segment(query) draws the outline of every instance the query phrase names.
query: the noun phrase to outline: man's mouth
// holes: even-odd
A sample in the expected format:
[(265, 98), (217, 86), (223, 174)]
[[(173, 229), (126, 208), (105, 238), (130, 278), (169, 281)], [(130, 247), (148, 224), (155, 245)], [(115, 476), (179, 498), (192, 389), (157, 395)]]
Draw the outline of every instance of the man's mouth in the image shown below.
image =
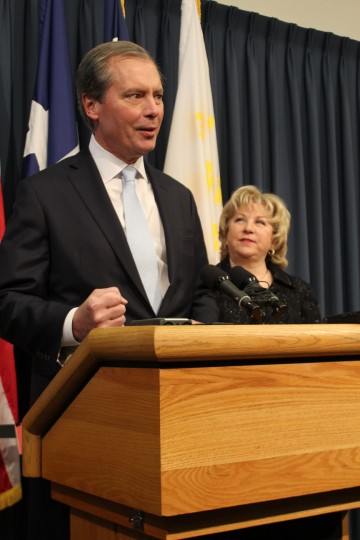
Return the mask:
[(152, 134), (156, 133), (156, 127), (141, 127), (137, 128), (137, 131), (140, 131), (145, 133)]

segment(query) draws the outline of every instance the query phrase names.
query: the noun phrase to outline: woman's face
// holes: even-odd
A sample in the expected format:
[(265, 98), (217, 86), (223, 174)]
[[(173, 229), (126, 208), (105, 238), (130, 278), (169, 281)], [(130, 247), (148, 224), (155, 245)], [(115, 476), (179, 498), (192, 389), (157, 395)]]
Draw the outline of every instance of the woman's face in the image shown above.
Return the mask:
[(264, 261), (269, 250), (274, 248), (273, 241), (273, 228), (270, 222), (269, 216), (263, 205), (259, 204), (254, 204), (250, 206), (240, 206), (234, 215), (229, 221), (229, 226), (227, 236), (227, 245), (231, 262), (236, 265), (240, 265), (248, 260), (255, 262), (260, 262)]

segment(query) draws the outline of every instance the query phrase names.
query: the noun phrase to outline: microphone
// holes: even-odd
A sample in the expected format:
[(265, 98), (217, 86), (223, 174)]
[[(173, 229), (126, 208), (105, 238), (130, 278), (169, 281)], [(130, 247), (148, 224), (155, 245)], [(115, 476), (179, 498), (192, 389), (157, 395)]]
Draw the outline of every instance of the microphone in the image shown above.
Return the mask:
[(231, 280), (228, 274), (217, 266), (211, 265), (209, 264), (202, 268), (200, 275), (201, 279), (206, 286), (211, 289), (216, 289), (223, 293), (232, 299), (239, 307), (244, 308), (248, 311), (253, 319), (257, 321), (261, 321), (263, 314), (261, 308), (254, 302), (252, 300), (248, 294), (238, 288)]
[(272, 291), (261, 286), (255, 275), (249, 272), (244, 268), (240, 266), (235, 266), (230, 269), (229, 273), (230, 279), (234, 282), (237, 287), (244, 289), (244, 292), (248, 294), (253, 298), (255, 297), (258, 301), (263, 301), (272, 307), (273, 311), (273, 315), (275, 315), (277, 319), (286, 314), (288, 311), (287, 305), (282, 302), (279, 299)]

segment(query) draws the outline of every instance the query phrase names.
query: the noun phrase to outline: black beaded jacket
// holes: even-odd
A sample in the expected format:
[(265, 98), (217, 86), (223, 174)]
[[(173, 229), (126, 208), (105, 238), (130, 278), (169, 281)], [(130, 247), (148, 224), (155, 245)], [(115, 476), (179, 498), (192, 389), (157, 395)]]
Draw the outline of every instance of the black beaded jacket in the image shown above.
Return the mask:
[[(268, 261), (267, 265), (273, 276), (273, 282), (268, 290), (278, 297), (281, 303), (287, 305), (287, 312), (279, 316), (267, 302), (260, 301), (261, 307), (263, 311), (263, 317), (260, 323), (252, 318), (247, 310), (238, 306), (235, 302), (220, 291), (215, 291), (215, 297), (220, 311), (219, 322), (238, 324), (312, 324), (321, 322), (321, 317), (319, 305), (313, 289), (308, 283), (297, 277), (289, 275), (278, 266)], [(216, 265), (226, 272), (230, 271), (230, 265), (228, 258)]]

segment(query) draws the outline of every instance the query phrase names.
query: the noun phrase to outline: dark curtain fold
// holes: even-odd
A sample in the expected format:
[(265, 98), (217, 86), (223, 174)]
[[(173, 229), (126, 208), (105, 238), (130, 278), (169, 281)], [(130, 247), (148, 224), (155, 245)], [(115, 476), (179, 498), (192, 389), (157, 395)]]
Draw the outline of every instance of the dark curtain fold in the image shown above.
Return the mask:
[[(64, 0), (66, 21), (67, 23), (69, 48), (71, 68), (74, 81), (74, 100), (76, 103), (75, 94), (75, 80), (77, 67), (84, 55), (91, 49), (104, 41), (105, 30), (104, 27), (104, 0)], [(76, 107), (79, 138), (80, 147), (87, 145), (90, 137), (90, 131), (81, 120), (79, 112)]]
[(164, 0), (163, 5), (161, 21), (160, 34), (156, 55), (157, 60), (164, 75), (164, 85), (165, 89), (164, 104), (164, 117), (162, 127), (159, 134), (157, 144), (157, 153), (154, 155), (153, 164), (162, 170), (166, 154), (168, 136), (169, 136), (178, 83), (178, 48), (180, 36), (180, 1), (176, 2), (172, 0)]
[[(275, 19), (270, 19), (269, 24), (266, 46), (266, 62), (265, 66), (266, 76), (266, 83), (268, 88), (266, 104), (266, 107), (269, 112), (268, 115), (267, 137), (269, 142), (269, 169), (268, 167), (269, 179), (273, 177), (272, 189), (276, 192), (278, 187), (276, 181), (279, 177), (279, 173), (283, 159), (282, 152), (283, 145), (281, 140), (282, 134), (281, 123), (282, 97), (277, 87), (277, 81), (279, 76), (278, 71), (278, 67), (276, 59), (276, 47), (277, 29), (279, 21)], [(270, 189), (270, 181), (267, 181), (265, 189)]]
[[(312, 193), (312, 195), (307, 197), (307, 212), (306, 214), (308, 229), (311, 233), (311, 240), (309, 243), (309, 260), (318, 261), (313, 266), (313, 281), (322, 284), (325, 271), (325, 267), (324, 254), (322, 249), (318, 249), (318, 246), (323, 246), (325, 233), (321, 217), (317, 212), (317, 208), (321, 207), (322, 191), (320, 182), (311, 183), (311, 178), (320, 178), (321, 174), (320, 144), (321, 138), (321, 126), (319, 120), (319, 116), (321, 105), (319, 77), (317, 77), (317, 72), (318, 68), (311, 53), (311, 49), (314, 41), (314, 32), (309, 30), (307, 36), (305, 46), (306, 47), (304, 59), (304, 96), (303, 111), (305, 122), (308, 126), (308, 132), (304, 139), (304, 152), (308, 156), (308, 160), (304, 165), (304, 175), (306, 193)], [(325, 305), (325, 292), (323, 287), (318, 287), (317, 293), (321, 305)]]
[(38, 0), (23, 0), (17, 3), (10, 0), (0, 0), (0, 119), (1, 125), (0, 152), (5, 214), (7, 218), (10, 214), (21, 169), (22, 154), (24, 146), (31, 99), (30, 94), (33, 90), (36, 72), (38, 41)]
[[(227, 200), (233, 190), (247, 182), (275, 192), (285, 199), (292, 215), (292, 227), (289, 240), (289, 271), (311, 282), (319, 298), (324, 315), (360, 309), (360, 233), (359, 202), (360, 85), (359, 64), (360, 42), (311, 29), (306, 29), (274, 19), (220, 4), (214, 1), (202, 0), (202, 23), (209, 64), (217, 129), (223, 199)], [(1, 24), (0, 81), (2, 131), (0, 145), (6, 213), (10, 213), (19, 176), (36, 71), (38, 41), (37, 0), (0, 1)], [(156, 149), (149, 155), (149, 161), (161, 168), (164, 162), (177, 86), (178, 56), (181, 10), (181, 0), (125, 0), (126, 20), (130, 39), (146, 47), (156, 59), (164, 75), (165, 89), (165, 118)], [(67, 24), (71, 67), (74, 78), (78, 63), (85, 52), (102, 41), (104, 34), (104, 0), (64, 0)], [(86, 145), (90, 132), (79, 122), (80, 143)]]
[(296, 50), (297, 26), (289, 25), (285, 53), (285, 91), (286, 109), (283, 119), (282, 129), (284, 142), (286, 142), (287, 170), (281, 171), (281, 166), (278, 178), (274, 179), (277, 191), (285, 200), (291, 209), (292, 221), (298, 225), (291, 228), (291, 235), (289, 239), (290, 247), (296, 246), (292, 253), (291, 258), (296, 273), (300, 273), (307, 281), (311, 281), (309, 251), (309, 237), (308, 220), (301, 218), (307, 216), (307, 200), (304, 164), (304, 152), (302, 128), (302, 103), (301, 99), (302, 89), (302, 75), (298, 76)]
[(156, 149), (148, 156), (149, 162), (162, 170), (164, 163), (173, 110), (176, 96), (178, 76), (178, 51), (180, 32), (181, 10), (181, 0), (126, 0), (125, 4), (126, 12), (126, 19), (131, 39), (148, 50), (156, 60), (159, 67), (164, 77), (164, 118), (158, 139)]
[(9, 149), (9, 131), (11, 123), (10, 117), (12, 100), (11, 97), (12, 75), (11, 55), (8, 53), (12, 50), (11, 41), (11, 36), (12, 32), (11, 25), (11, 0), (9, 0), (0, 5), (0, 60), (1, 64), (0, 79), (0, 117), (2, 120), (2, 128), (0, 131), (0, 169), (6, 163)]
[(340, 183), (341, 189), (340, 202), (341, 200), (343, 231), (341, 235), (343, 243), (343, 279), (347, 282), (355, 284), (351, 290), (343, 290), (343, 304), (351, 303), (354, 293), (359, 301), (360, 296), (359, 277), (359, 269), (354, 262), (360, 262), (359, 197), (359, 137), (359, 129), (359, 125), (355, 126), (352, 121), (353, 105), (356, 101), (356, 96), (353, 92), (354, 86), (348, 83), (354, 78), (348, 76), (354, 71), (354, 66), (349, 62), (347, 50), (351, 40), (344, 38), (342, 42), (342, 48), (339, 66), (339, 84), (340, 116), (339, 123), (341, 132), (349, 135), (341, 139), (341, 177), (345, 180)]

